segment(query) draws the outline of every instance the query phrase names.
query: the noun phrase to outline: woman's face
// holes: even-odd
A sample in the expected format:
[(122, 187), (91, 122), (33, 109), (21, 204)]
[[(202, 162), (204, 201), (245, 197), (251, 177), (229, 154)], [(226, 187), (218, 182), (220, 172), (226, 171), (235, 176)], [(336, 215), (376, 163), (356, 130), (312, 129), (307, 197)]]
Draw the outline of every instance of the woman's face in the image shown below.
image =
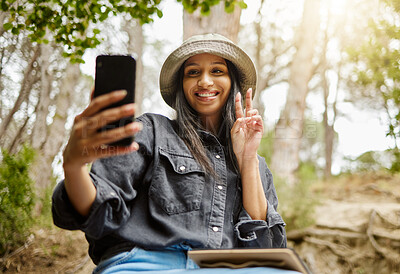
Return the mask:
[(226, 62), (222, 57), (206, 53), (191, 56), (184, 64), (183, 89), (186, 98), (190, 105), (201, 117), (204, 122), (210, 118), (209, 122), (220, 122), (221, 112), (226, 102), (230, 92), (231, 86), (231, 80), (229, 76), (228, 69)]

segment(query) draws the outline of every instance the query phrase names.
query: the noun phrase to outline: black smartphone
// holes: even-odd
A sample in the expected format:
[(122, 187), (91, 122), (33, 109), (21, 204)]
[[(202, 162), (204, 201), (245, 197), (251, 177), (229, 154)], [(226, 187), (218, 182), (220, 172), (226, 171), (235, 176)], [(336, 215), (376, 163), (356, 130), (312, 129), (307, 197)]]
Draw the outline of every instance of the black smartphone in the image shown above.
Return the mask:
[[(113, 108), (134, 102), (135, 93), (136, 61), (131, 55), (100, 55), (96, 57), (95, 84), (94, 92), (93, 96), (96, 97), (117, 90), (127, 90), (127, 95), (122, 100), (108, 106), (104, 109)], [(116, 121), (109, 123), (98, 131), (103, 131), (112, 129), (126, 125), (134, 121), (134, 116), (128, 116)], [(109, 144), (111, 146), (130, 146), (135, 137), (131, 136)]]

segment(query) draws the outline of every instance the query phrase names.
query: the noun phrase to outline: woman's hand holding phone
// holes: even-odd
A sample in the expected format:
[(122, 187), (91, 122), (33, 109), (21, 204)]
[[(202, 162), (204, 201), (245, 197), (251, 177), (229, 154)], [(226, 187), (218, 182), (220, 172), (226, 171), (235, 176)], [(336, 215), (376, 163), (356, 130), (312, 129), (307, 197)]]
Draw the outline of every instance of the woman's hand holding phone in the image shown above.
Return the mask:
[(74, 122), (69, 140), (63, 154), (63, 166), (65, 178), (64, 185), (71, 202), (77, 211), (83, 216), (87, 216), (95, 199), (97, 191), (88, 172), (86, 165), (98, 159), (128, 153), (138, 150), (139, 146), (134, 140), (133, 136), (142, 129), (142, 124), (134, 121), (135, 107), (134, 103), (135, 75), (135, 60), (129, 56), (103, 56), (96, 57), (96, 67), (95, 86), (89, 106), (80, 114), (76, 116)]
[(135, 107), (133, 103), (112, 108), (104, 109), (106, 107), (123, 99), (126, 95), (126, 91), (114, 91), (94, 98), (86, 109), (80, 114), (75, 117), (70, 137), (63, 154), (63, 166), (65, 178), (64, 185), (71, 202), (76, 210), (83, 216), (87, 216), (95, 199), (97, 191), (88, 172), (86, 165), (98, 159), (128, 153), (138, 150), (139, 146), (136, 142), (132, 142), (130, 146), (111, 146), (105, 145), (125, 137), (134, 135), (141, 130), (142, 124), (138, 122), (132, 122), (126, 125), (105, 131), (98, 130), (111, 121), (120, 119), (127, 116), (133, 116), (135, 112)]
[(75, 117), (69, 141), (64, 151), (63, 157), (64, 159), (64, 168), (78, 168), (92, 162), (97, 159), (127, 153), (138, 150), (138, 145), (135, 141), (129, 146), (106, 146), (110, 143), (135, 134), (141, 130), (142, 126), (140, 122), (133, 122), (123, 126), (104, 131), (99, 131), (99, 129), (105, 126), (109, 123), (128, 116), (133, 116), (135, 112), (135, 107), (134, 103), (128, 104), (114, 108), (104, 109), (108, 106), (122, 100), (126, 95), (126, 91), (121, 90), (105, 94), (94, 98), (86, 109), (82, 113)]
[(136, 68), (136, 61), (132, 56), (126, 55), (98, 55), (96, 59), (95, 87), (92, 93), (91, 104), (79, 115), (75, 119), (70, 139), (64, 152), (64, 167), (75, 166), (81, 166), (92, 162), (97, 159), (130, 152), (138, 149), (138, 144), (133, 142), (133, 135), (137, 133), (141, 128), (141, 124), (133, 122), (135, 111), (134, 103)]

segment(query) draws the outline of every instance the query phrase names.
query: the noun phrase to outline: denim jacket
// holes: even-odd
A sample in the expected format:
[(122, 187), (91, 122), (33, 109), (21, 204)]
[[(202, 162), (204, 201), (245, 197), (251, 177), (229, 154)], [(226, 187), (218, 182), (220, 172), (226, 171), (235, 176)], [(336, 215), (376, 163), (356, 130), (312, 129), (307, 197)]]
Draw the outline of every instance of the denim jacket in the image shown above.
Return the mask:
[(283, 220), (276, 210), (278, 202), (270, 171), (264, 159), (259, 156), (259, 165), (261, 178), (268, 203), (268, 209), (266, 220), (252, 220), (242, 205), (242, 198), (240, 177), (226, 153), (226, 149), (213, 134), (202, 131), (201, 135), (206, 146), (208, 155), (218, 177), (212, 176), (202, 170), (183, 141), (177, 134), (177, 123), (161, 115), (146, 114), (136, 119), (143, 123), (143, 129), (134, 138), (140, 147), (139, 151), (125, 155), (111, 157), (95, 161), (92, 166), (90, 175), (97, 190), (97, 195), (88, 216), (84, 218), (75, 211), (67, 196), (63, 181), (58, 184), (54, 190), (52, 207), (54, 223), (61, 228), (73, 230), (78, 229), (84, 231), (89, 244), (89, 253), (94, 263), (98, 264), (101, 260), (136, 246), (149, 249), (159, 249), (174, 245), (181, 244), (194, 248), (210, 248), (261, 247), (267, 248), (286, 247), (286, 237)]

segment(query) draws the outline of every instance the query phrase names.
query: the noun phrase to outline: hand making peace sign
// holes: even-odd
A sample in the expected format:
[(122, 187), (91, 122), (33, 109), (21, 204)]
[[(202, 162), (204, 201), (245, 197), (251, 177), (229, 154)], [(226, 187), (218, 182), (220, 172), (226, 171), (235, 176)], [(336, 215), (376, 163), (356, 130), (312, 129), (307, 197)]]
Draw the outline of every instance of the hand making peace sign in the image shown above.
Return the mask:
[(235, 122), (231, 130), (231, 135), (233, 150), (236, 156), (238, 161), (239, 167), (241, 169), (243, 161), (257, 156), (257, 150), (260, 144), (262, 136), (264, 131), (262, 118), (259, 114), (257, 109), (253, 109), (252, 104), (252, 90), (251, 88), (247, 90), (246, 97), (246, 103), (245, 116), (242, 109), (241, 99), (241, 95), (239, 92), (236, 96), (235, 101), (235, 108), (237, 120)]

